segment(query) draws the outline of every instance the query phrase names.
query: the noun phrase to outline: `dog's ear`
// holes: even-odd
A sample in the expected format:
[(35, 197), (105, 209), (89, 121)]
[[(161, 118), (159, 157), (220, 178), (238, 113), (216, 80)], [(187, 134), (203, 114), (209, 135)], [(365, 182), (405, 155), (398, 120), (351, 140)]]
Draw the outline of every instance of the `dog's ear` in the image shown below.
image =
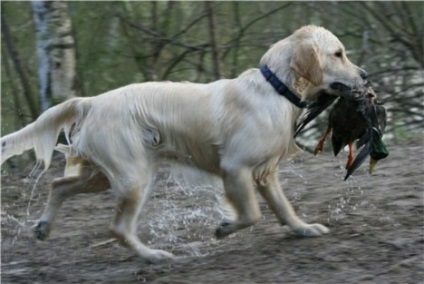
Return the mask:
[(319, 58), (317, 52), (312, 44), (303, 44), (298, 45), (294, 51), (293, 58), (292, 56), (290, 67), (296, 72), (298, 76), (302, 77), (309, 81), (313, 84), (317, 86), (322, 84), (323, 80), (323, 72)]

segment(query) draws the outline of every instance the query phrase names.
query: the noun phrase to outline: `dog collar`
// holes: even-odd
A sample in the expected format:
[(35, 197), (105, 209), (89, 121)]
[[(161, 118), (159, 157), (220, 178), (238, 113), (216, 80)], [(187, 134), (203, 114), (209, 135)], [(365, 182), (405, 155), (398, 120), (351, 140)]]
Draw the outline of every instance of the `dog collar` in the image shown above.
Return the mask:
[(260, 68), (261, 73), (262, 73), (265, 78), (273, 87), (279, 94), (283, 96), (287, 99), (298, 108), (303, 108), (307, 107), (307, 103), (302, 101), (301, 100), (300, 98), (290, 91), (288, 87), (278, 79), (276, 75), (265, 65), (261, 65)]

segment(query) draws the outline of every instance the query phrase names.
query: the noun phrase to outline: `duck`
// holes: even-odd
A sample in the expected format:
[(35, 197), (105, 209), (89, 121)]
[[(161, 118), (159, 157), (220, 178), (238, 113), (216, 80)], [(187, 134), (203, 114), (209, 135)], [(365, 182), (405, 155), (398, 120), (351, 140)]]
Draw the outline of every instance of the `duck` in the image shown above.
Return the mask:
[(362, 164), (368, 155), (370, 156), (369, 167), (369, 174), (372, 174), (376, 164), (380, 160), (385, 158), (390, 154), (382, 138), (384, 134), (387, 121), (387, 112), (384, 106), (376, 100), (376, 96), (373, 90), (369, 89), (367, 94), (361, 99), (361, 102), (358, 107), (358, 110), (367, 121), (367, 126), (364, 134), (360, 138), (357, 143), (357, 148), (362, 148), (351, 164), (348, 166), (345, 180)]
[[(340, 88), (340, 97), (325, 93), (320, 94), (315, 102), (309, 105), (307, 111), (296, 128), (295, 137), (311, 121), (335, 101), (334, 107), (330, 111), (327, 128), (317, 145), (314, 151), (315, 156), (321, 152), (327, 137), (331, 134), (331, 140), (333, 152), (336, 157), (346, 145), (350, 149), (345, 167), (346, 171), (345, 181), (362, 164), (368, 155), (370, 156), (369, 174), (372, 174), (374, 167), (379, 160), (386, 158), (389, 154), (382, 138), (386, 124), (387, 117), (386, 108), (377, 102), (377, 96), (374, 90), (369, 86), (364, 87), (366, 88), (353, 90), (344, 88)], [(358, 155), (354, 157), (354, 149), (353, 144), (357, 141), (357, 148), (363, 147)]]

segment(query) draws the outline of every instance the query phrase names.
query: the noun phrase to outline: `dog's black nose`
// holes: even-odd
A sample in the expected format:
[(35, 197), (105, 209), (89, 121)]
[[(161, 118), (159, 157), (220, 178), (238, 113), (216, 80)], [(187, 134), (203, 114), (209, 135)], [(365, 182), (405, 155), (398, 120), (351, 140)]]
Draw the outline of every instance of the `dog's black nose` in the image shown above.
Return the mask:
[(360, 69), (360, 75), (362, 79), (366, 80), (368, 76), (368, 74), (364, 69)]

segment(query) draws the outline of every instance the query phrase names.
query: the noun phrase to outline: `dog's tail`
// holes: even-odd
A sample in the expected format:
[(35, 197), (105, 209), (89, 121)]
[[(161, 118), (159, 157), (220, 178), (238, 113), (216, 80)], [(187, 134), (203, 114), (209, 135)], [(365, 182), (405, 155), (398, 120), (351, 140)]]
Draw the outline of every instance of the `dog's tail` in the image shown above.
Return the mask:
[(0, 139), (1, 151), (1, 165), (11, 157), (22, 154), (26, 150), (34, 149), (38, 161), (43, 161), (45, 169), (49, 168), (51, 162), (52, 154), (62, 128), (69, 143), (69, 136), (73, 125), (80, 126), (90, 106), (86, 98), (73, 98), (62, 103), (47, 110), (34, 122), (20, 130), (5, 136)]

